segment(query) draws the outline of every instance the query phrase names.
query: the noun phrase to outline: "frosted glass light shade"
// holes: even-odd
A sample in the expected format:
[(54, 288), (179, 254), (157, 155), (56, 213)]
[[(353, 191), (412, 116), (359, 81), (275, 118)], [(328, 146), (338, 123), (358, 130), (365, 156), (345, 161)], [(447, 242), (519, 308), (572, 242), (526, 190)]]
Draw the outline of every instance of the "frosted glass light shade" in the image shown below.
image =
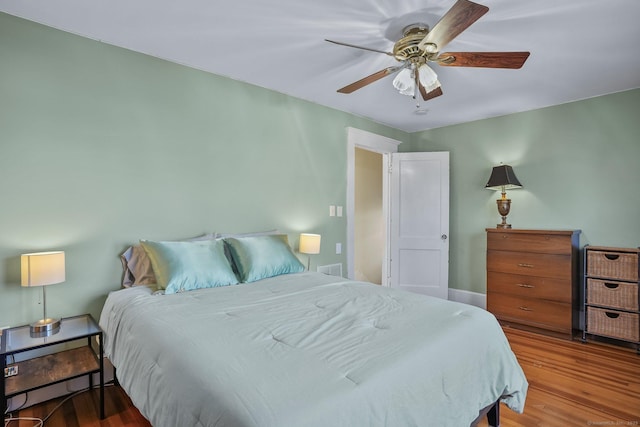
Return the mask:
[(57, 251), (53, 252), (44, 252), (25, 254), (21, 255), (21, 285), (24, 287), (39, 286), (45, 286), (60, 283), (65, 281), (65, 255), (63, 251)]
[(419, 67), (419, 79), (421, 83), (425, 88), (427, 92), (429, 92), (435, 89), (440, 86), (437, 75), (428, 65), (424, 64)]
[(317, 234), (301, 233), (299, 241), (299, 252), (305, 254), (319, 254), (320, 252), (321, 235)]
[(414, 79), (412, 75), (412, 70), (405, 68), (399, 72), (396, 76), (393, 81), (394, 88), (404, 95), (413, 96), (415, 88), (415, 84)]
[[(409, 68), (405, 68), (397, 74), (393, 81), (394, 88), (404, 95), (413, 96), (415, 95), (415, 79), (413, 74), (413, 70)], [(425, 88), (428, 93), (440, 86), (437, 75), (428, 65), (422, 64), (418, 69), (420, 82)]]

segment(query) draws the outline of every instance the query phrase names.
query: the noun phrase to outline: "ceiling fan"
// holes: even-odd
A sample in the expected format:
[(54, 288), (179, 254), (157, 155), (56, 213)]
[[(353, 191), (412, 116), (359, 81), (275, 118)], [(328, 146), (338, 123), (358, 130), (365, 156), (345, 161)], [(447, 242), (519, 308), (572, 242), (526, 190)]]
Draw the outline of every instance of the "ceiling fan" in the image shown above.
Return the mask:
[(406, 26), (403, 30), (403, 36), (394, 44), (392, 52), (388, 52), (327, 39), (324, 40), (339, 45), (385, 54), (394, 58), (401, 64), (388, 67), (341, 88), (337, 92), (347, 94), (351, 93), (389, 75), (398, 73), (393, 82), (394, 87), (402, 94), (409, 95), (418, 101), (418, 93), (426, 101), (443, 94), (437, 75), (426, 63), (432, 62), (442, 66), (477, 67), (517, 69), (521, 68), (531, 52), (440, 52), (445, 46), (487, 12), (490, 8), (467, 0), (458, 0), (431, 29), (425, 23), (417, 23)]

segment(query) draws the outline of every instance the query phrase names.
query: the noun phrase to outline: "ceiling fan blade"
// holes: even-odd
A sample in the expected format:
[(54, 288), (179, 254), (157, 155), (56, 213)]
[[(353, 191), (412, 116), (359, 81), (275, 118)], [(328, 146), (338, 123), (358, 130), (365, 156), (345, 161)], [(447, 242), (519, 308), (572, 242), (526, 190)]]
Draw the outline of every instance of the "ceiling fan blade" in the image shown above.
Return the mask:
[(423, 87), (425, 86), (420, 85), (420, 89), (422, 97), (423, 97), (424, 101), (427, 101), (436, 97), (443, 95), (443, 93), (441, 87), (439, 86), (436, 88), (427, 93), (425, 88)]
[(342, 88), (337, 90), (337, 92), (347, 94), (351, 93), (382, 78), (395, 72), (399, 70), (405, 66), (403, 65), (386, 68), (361, 79)]
[(329, 39), (325, 39), (325, 41), (335, 44), (354, 48), (370, 51), (385, 54), (390, 56), (394, 56), (393, 53), (375, 49), (356, 45), (351, 44), (342, 42), (334, 41)]
[(445, 52), (440, 54), (436, 60), (439, 65), (446, 66), (476, 67), (493, 68), (500, 68), (517, 69), (521, 68), (529, 56), (531, 52)]
[(466, 0), (458, 0), (444, 15), (419, 44), (419, 48), (431, 53), (439, 51), (446, 45), (486, 13), (488, 12), (489, 8), (485, 6)]

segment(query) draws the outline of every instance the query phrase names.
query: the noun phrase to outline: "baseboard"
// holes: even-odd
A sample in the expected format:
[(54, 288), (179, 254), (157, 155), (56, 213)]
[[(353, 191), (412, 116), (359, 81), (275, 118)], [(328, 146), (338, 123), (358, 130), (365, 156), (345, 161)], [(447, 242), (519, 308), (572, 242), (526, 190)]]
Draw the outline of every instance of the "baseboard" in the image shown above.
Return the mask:
[(450, 288), (448, 291), (448, 298), (449, 300), (463, 303), (486, 309), (486, 296), (485, 294), (462, 290)]

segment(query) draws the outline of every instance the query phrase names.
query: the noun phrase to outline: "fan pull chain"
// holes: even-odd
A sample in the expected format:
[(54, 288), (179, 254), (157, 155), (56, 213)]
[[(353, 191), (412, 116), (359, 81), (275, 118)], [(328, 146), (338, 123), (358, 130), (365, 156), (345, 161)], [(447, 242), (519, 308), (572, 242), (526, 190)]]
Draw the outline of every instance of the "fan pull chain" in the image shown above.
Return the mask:
[(418, 67), (414, 62), (412, 65), (412, 70), (413, 78), (415, 83), (414, 86), (414, 90), (413, 99), (415, 100), (416, 104), (416, 109), (419, 109), (420, 107), (419, 87), (420, 83), (419, 78), (419, 72)]

